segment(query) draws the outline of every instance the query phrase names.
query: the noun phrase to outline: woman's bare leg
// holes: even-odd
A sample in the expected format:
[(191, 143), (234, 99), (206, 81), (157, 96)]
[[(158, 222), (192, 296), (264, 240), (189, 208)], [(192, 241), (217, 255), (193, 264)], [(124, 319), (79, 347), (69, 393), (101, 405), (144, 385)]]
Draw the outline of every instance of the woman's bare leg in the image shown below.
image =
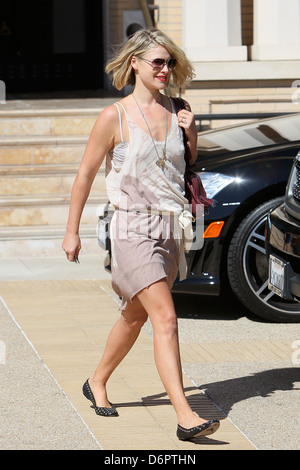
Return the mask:
[(177, 319), (171, 294), (165, 279), (153, 284), (136, 295), (149, 315), (153, 327), (154, 335), (154, 347), (155, 359), (158, 371), (164, 386), (172, 404), (177, 414), (178, 422), (182, 427), (189, 428), (200, 425), (207, 421), (196, 415), (190, 407), (184, 393), (182, 377), (182, 373), (179, 344)]
[(133, 303), (129, 304), (126, 310), (123, 310), (121, 316), (112, 329), (107, 340), (103, 355), (94, 373), (89, 380), (89, 383), (95, 398), (97, 406), (102, 407), (110, 407), (106, 392), (106, 383), (112, 373), (131, 349), (139, 335), (141, 329), (143, 325), (147, 320), (148, 316), (138, 299), (134, 299)]

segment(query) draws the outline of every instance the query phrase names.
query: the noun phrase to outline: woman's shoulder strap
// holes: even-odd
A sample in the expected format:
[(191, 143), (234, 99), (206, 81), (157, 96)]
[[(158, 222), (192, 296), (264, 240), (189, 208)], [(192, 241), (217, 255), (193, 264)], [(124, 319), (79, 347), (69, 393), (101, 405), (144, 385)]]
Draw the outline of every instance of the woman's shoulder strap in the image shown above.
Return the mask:
[(182, 109), (185, 109), (185, 104), (184, 100), (180, 97), (173, 97), (171, 98), (174, 105), (176, 114)]
[(124, 140), (123, 138), (122, 123), (122, 118), (120, 109), (120, 105), (122, 107), (126, 115), (126, 111), (124, 107), (120, 102), (113, 103), (116, 107), (118, 111), (119, 118), (120, 132), (121, 141), (123, 144)]

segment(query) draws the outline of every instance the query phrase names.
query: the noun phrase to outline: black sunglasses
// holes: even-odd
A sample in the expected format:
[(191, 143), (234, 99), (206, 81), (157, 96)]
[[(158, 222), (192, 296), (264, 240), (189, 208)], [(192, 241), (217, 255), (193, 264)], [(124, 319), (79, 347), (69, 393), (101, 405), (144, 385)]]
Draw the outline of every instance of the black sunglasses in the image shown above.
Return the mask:
[(164, 59), (160, 58), (155, 59), (151, 61), (139, 56), (135, 56), (138, 58), (143, 60), (151, 65), (153, 69), (157, 69), (160, 70), (167, 66), (169, 70), (174, 70), (174, 69), (176, 65), (177, 61), (175, 58), (171, 58), (166, 61)]

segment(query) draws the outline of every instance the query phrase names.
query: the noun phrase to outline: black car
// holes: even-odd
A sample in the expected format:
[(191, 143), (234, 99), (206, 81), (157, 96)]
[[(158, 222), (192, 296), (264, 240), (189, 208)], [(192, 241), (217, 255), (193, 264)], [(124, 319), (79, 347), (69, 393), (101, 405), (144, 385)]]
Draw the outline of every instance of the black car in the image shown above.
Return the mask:
[[(267, 228), (267, 253), (269, 257), (269, 289), (281, 298), (288, 302), (292, 300), (298, 301), (300, 306), (300, 151), (294, 161), (291, 172), (286, 191), (284, 203), (282, 204), (268, 215)], [(294, 312), (291, 311), (289, 317), (291, 321), (299, 322), (300, 318), (299, 311), (295, 310)], [(287, 317), (285, 314), (283, 320)]]
[[(256, 121), (246, 124), (199, 133), (198, 138), (198, 157), (194, 169), (200, 174), (208, 197), (216, 201), (204, 218), (204, 243), (201, 249), (191, 251), (186, 255), (188, 266), (188, 279), (174, 284), (173, 291), (187, 294), (220, 295), (231, 290), (246, 307), (260, 317), (273, 321), (287, 321), (300, 319), (300, 304), (293, 299), (285, 299), (275, 294), (269, 287), (268, 278), (268, 261), (265, 244), (265, 227), (268, 213), (282, 203), (292, 163), (300, 148), (300, 114), (292, 114), (275, 118)], [(98, 239), (101, 246), (110, 251), (110, 244), (107, 236), (109, 232), (109, 221), (112, 213), (108, 205), (100, 214), (98, 226)], [(109, 269), (109, 255), (106, 268)]]

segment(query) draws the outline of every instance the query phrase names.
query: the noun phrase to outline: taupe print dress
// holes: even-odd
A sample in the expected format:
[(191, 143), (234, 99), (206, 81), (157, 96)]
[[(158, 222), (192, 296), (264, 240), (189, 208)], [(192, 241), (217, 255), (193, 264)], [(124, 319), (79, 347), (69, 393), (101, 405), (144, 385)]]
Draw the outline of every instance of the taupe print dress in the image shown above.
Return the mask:
[[(134, 296), (143, 289), (164, 278), (171, 289), (180, 268), (181, 279), (185, 277), (186, 264), (178, 220), (188, 202), (184, 195), (184, 177), (185, 167), (183, 138), (173, 104), (171, 99), (172, 111), (171, 127), (168, 132), (166, 147), (166, 159), (161, 169), (158, 164), (158, 154), (163, 155), (165, 141), (155, 141), (156, 152), (151, 136), (134, 123), (121, 103), (115, 103), (119, 113), (121, 142), (106, 158), (106, 184), (108, 197), (111, 203), (116, 209), (111, 222), (110, 233), (112, 248), (112, 287), (122, 299), (121, 309), (125, 309)], [(122, 122), (123, 118), (127, 120), (129, 132), (129, 142), (123, 141)]]

